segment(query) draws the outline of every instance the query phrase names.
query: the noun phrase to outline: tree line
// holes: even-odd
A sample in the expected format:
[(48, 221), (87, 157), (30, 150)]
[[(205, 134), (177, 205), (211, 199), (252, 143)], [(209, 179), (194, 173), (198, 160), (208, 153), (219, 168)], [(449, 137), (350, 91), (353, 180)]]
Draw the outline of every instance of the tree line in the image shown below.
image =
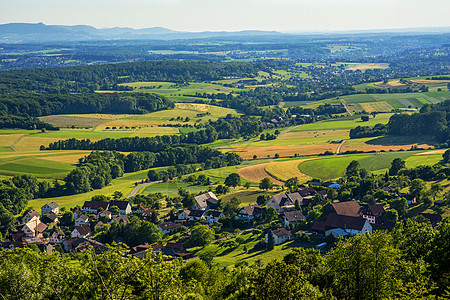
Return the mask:
[(174, 108), (174, 103), (163, 96), (151, 93), (106, 93), (102, 94), (98, 93), (86, 94), (44, 94), (29, 93), (25, 94), (16, 94), (0, 95), (0, 110), (8, 114), (21, 116), (20, 115), (36, 117), (55, 114), (60, 114), (105, 113), (142, 114), (162, 110)]

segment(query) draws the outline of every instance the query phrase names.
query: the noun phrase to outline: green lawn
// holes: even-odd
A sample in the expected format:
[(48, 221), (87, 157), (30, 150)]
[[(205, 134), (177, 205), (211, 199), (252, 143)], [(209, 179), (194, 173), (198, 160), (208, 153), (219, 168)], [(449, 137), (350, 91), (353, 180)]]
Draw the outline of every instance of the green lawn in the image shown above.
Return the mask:
[(0, 158), (0, 174), (8, 176), (20, 175), (21, 174), (26, 174), (35, 176), (39, 178), (45, 178), (52, 179), (57, 178), (61, 179), (65, 177), (75, 166), (71, 164), (62, 162), (54, 161), (47, 160), (36, 157), (18, 156), (6, 158)]
[(367, 122), (362, 122), (360, 116), (355, 116), (350, 119), (332, 119), (320, 122), (313, 123), (307, 124), (302, 125), (292, 131), (294, 132), (298, 131), (325, 130), (352, 129), (358, 126), (373, 126), (379, 123), (386, 124), (388, 123), (389, 119), (393, 114), (387, 113), (385, 114), (379, 114), (374, 118), (371, 116)]
[(298, 167), (301, 172), (313, 178), (318, 178), (324, 180), (329, 180), (337, 178), (343, 176), (347, 167), (351, 161), (362, 159), (368, 156), (356, 155), (352, 155), (350, 156), (332, 156), (334, 157), (306, 161), (298, 165)]

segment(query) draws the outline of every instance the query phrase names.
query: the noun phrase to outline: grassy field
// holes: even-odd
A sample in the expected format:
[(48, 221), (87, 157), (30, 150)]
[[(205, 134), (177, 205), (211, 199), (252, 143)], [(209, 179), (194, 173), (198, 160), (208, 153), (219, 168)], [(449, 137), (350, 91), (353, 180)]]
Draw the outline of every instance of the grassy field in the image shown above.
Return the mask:
[(12, 176), (22, 174), (26, 174), (35, 176), (39, 178), (52, 179), (62, 179), (75, 167), (74, 165), (78, 160), (81, 157), (90, 153), (86, 151), (46, 151), (44, 152), (38, 152), (24, 153), (16, 152), (0, 153), (0, 175), (7, 176)]
[(207, 191), (208, 190), (208, 186), (194, 186), (187, 184), (175, 182), (163, 182), (161, 183), (156, 183), (148, 186), (141, 192), (142, 194), (157, 193), (163, 193), (164, 195), (168, 195), (173, 196), (178, 194), (178, 189), (181, 188), (185, 189), (190, 192), (196, 194), (203, 191)]
[(51, 115), (38, 118), (44, 122), (48, 123), (61, 128), (68, 128), (73, 126), (79, 128), (92, 128), (100, 124), (113, 120), (124, 118), (131, 115), (121, 114), (116, 115), (110, 114), (79, 114), (77, 115)]
[(87, 193), (74, 195), (50, 198), (34, 199), (30, 200), (28, 206), (36, 209), (40, 209), (40, 207), (49, 202), (54, 201), (62, 207), (70, 208), (79, 205), (81, 206), (84, 202), (89, 200), (93, 196), (102, 194), (107, 196), (111, 196), (115, 191), (119, 191), (123, 193), (124, 196), (128, 195), (135, 187), (134, 183), (141, 180), (146, 178), (148, 170), (138, 171), (139, 172), (129, 173), (125, 174), (123, 177), (116, 179), (112, 180), (111, 184), (101, 189), (92, 191)]
[[(217, 252), (212, 262), (218, 263), (222, 267), (232, 267), (237, 263), (244, 261), (250, 265), (254, 264), (257, 261), (261, 261), (263, 265), (270, 261), (277, 260), (282, 260), (284, 256), (290, 252), (292, 248), (299, 247), (312, 248), (317, 244), (323, 242), (323, 238), (314, 236), (309, 243), (301, 243), (294, 241), (290, 241), (276, 247), (270, 251), (255, 249), (255, 245), (261, 240), (265, 238), (260, 234), (254, 234), (250, 232), (246, 232), (239, 235), (243, 239), (243, 243), (234, 248), (224, 247), (214, 244), (207, 246), (209, 248)], [(244, 245), (248, 251), (244, 253)], [(229, 241), (235, 240), (235, 238), (230, 238)]]

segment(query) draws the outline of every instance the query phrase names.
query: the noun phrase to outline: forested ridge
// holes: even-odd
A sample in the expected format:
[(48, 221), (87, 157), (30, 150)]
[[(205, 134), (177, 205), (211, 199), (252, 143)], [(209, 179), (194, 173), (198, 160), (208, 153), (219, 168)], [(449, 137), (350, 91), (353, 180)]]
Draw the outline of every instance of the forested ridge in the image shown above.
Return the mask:
[(12, 92), (27, 92), (34, 91), (42, 93), (58, 94), (79, 93), (91, 93), (100, 89), (109, 90), (116, 84), (140, 81), (162, 81), (179, 82), (219, 80), (225, 77), (252, 77), (257, 76), (257, 70), (268, 68), (262, 63), (256, 64), (241, 62), (216, 62), (164, 60), (134, 63), (126, 63), (76, 67), (41, 69), (6, 71), (2, 72), (0, 79), (0, 94), (8, 94)]

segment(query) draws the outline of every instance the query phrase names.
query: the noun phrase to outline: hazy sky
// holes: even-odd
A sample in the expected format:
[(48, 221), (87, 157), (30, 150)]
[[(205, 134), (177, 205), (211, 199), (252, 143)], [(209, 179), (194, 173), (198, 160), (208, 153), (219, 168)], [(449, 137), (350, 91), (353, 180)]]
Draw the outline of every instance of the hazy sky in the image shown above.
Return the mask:
[(327, 30), (372, 29), (420, 27), (450, 26), (450, 0), (288, 0), (127, 0), (0, 0), (0, 23), (25, 22), (68, 25), (83, 24), (100, 27), (128, 27), (139, 28), (160, 26), (176, 30), (192, 31), (243, 30), (249, 29), (270, 30)]

